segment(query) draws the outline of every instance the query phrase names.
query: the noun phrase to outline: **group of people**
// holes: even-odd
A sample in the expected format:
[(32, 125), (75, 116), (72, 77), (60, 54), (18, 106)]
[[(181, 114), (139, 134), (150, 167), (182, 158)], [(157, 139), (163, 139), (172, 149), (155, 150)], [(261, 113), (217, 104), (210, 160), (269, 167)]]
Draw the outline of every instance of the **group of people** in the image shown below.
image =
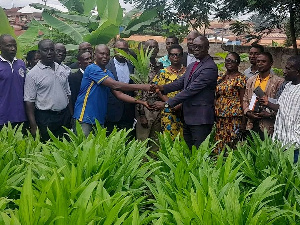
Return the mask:
[[(75, 120), (79, 122), (86, 137), (92, 131), (97, 121), (110, 132), (116, 127), (129, 129), (135, 127), (133, 135), (142, 140), (149, 138), (155, 141), (149, 143), (152, 151), (158, 150), (156, 143), (157, 133), (162, 131), (169, 132), (172, 138), (182, 135), (190, 149), (194, 144), (197, 148), (211, 132), (214, 123), (216, 127), (217, 154), (233, 142), (239, 132), (247, 129), (255, 131), (263, 138), (264, 131), (287, 144), (300, 144), (299, 125), (299, 103), (300, 61), (299, 56), (289, 57), (285, 70), (285, 80), (275, 75), (271, 68), (273, 63), (272, 55), (264, 50), (262, 46), (256, 44), (252, 46), (249, 53), (250, 67), (243, 72), (239, 72), (240, 56), (234, 52), (228, 53), (225, 60), (225, 72), (220, 74), (212, 57), (208, 54), (209, 40), (196, 31), (192, 31), (186, 36), (188, 52), (184, 52), (176, 36), (171, 36), (166, 39), (166, 47), (168, 54), (157, 60), (159, 49), (157, 41), (150, 39), (139, 46), (152, 51), (150, 61), (149, 84), (134, 84), (130, 77), (134, 70), (134, 66), (117, 52), (111, 58), (109, 48), (105, 45), (99, 45), (94, 48), (86, 41), (79, 45), (77, 61), (69, 66), (65, 65), (66, 49), (63, 44), (45, 40), (39, 42), (38, 51), (30, 53), (27, 58), (27, 69), (23, 61), (15, 58), (17, 47), (13, 37), (5, 34), (0, 36), (0, 85), (1, 89), (0, 100), (0, 128), (9, 122), (14, 126), (22, 123), (35, 135), (38, 127), (42, 140), (49, 140), (48, 128), (55, 136), (61, 137), (65, 132), (64, 127), (71, 128), (76, 132)], [(127, 41), (120, 39), (115, 42), (114, 48), (130, 52)]]

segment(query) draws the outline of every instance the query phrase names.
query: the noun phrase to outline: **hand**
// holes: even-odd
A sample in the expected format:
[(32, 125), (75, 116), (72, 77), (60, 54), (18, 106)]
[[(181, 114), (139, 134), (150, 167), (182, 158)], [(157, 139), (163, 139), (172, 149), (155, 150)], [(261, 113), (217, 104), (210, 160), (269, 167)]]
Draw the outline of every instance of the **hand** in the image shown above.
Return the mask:
[(261, 119), (262, 117), (258, 114), (260, 113), (251, 112), (253, 111), (248, 111), (246, 114), (247, 117), (254, 120)]
[(32, 126), (30, 127), (30, 131), (33, 137), (37, 136), (36, 135), (37, 127), (37, 125)]
[(264, 110), (260, 112), (261, 113), (256, 114), (262, 118), (268, 118), (272, 117), (272, 114)]
[(156, 101), (155, 103), (154, 101), (153, 108), (156, 110), (160, 110), (164, 109), (165, 105), (165, 102), (160, 101)]
[(259, 101), (260, 105), (267, 106), (269, 102), (268, 99), (268, 98), (265, 94), (263, 97), (259, 98)]
[(140, 84), (141, 88), (140, 89), (144, 91), (151, 91), (151, 85), (149, 84)]
[(150, 86), (150, 91), (158, 93), (156, 92), (158, 92), (163, 90), (163, 86), (162, 85), (152, 84)]
[(155, 108), (154, 109), (153, 105), (148, 105), (150, 104), (146, 101), (143, 101), (141, 104), (145, 106), (146, 108), (150, 110), (154, 110)]
[(141, 115), (140, 118), (141, 126), (144, 128), (148, 128), (148, 121), (145, 115)]

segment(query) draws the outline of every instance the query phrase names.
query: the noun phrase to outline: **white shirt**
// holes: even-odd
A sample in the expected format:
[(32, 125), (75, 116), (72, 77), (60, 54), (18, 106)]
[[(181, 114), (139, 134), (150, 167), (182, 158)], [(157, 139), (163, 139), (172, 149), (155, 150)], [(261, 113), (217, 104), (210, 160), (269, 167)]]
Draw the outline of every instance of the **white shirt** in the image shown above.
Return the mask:
[(193, 54), (188, 53), (187, 56), (187, 66), (188, 66), (192, 63), (196, 62), (197, 60)]
[(294, 85), (290, 82), (286, 84), (286, 85), (284, 90), (278, 100), (279, 105), (279, 109), (277, 113), (274, 129), (273, 139), (277, 139), (281, 141), (284, 145), (288, 145), (295, 144), (298, 149), (300, 146), (300, 84)]
[(119, 81), (125, 83), (129, 83), (130, 78), (130, 74), (129, 69), (127, 63), (128, 62), (122, 63), (118, 61), (114, 58), (114, 63), (116, 68), (117, 76)]

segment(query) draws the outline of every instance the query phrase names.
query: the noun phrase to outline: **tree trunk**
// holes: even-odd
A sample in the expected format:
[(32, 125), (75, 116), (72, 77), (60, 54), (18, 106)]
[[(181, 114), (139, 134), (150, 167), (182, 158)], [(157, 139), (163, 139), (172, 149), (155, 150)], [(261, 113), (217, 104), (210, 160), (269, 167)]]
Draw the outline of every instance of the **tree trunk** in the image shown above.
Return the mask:
[(297, 43), (296, 39), (295, 22), (295, 11), (294, 4), (292, 3), (290, 3), (289, 7), (290, 19), (289, 17), (290, 28), (290, 32), (292, 44), (293, 46), (295, 56), (296, 55), (298, 55)]

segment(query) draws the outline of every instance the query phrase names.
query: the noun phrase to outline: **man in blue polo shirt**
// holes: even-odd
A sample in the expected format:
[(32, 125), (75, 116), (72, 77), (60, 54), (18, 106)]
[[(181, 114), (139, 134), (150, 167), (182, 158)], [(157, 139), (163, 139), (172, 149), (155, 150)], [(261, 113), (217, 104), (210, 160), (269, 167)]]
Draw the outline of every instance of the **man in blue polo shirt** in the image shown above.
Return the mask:
[(150, 84), (130, 84), (119, 82), (115, 80), (113, 75), (110, 71), (105, 69), (105, 67), (108, 63), (110, 58), (110, 53), (109, 48), (105, 45), (98, 45), (95, 50), (95, 63), (88, 66), (84, 72), (80, 90), (77, 100), (75, 104), (74, 116), (73, 117), (78, 120), (82, 127), (83, 131), (86, 136), (90, 133), (97, 119), (102, 126), (104, 125), (107, 109), (108, 94), (110, 90), (119, 99), (131, 103), (141, 104), (147, 107), (149, 107), (146, 101), (139, 100), (125, 94), (120, 91), (130, 91), (141, 90), (150, 91)]
[(14, 126), (22, 123), (23, 122), (27, 121), (25, 110), (25, 105), (23, 100), (24, 90), (25, 73), (26, 69), (23, 61), (16, 58), (17, 45), (15, 40), (12, 36), (7, 34), (0, 35), (0, 49), (1, 53), (0, 58), (0, 118), (0, 129), (9, 122)]

